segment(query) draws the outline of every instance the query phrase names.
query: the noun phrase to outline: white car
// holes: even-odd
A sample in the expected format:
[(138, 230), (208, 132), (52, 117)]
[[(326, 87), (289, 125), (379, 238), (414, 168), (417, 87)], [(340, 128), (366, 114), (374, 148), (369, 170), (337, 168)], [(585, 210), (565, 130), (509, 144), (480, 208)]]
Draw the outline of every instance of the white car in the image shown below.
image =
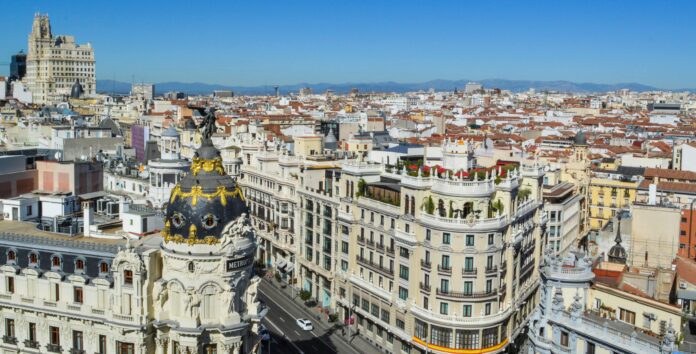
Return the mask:
[(309, 320), (300, 318), (296, 320), (297, 325), (301, 328), (306, 331), (310, 331), (313, 330), (313, 326), (311, 322)]

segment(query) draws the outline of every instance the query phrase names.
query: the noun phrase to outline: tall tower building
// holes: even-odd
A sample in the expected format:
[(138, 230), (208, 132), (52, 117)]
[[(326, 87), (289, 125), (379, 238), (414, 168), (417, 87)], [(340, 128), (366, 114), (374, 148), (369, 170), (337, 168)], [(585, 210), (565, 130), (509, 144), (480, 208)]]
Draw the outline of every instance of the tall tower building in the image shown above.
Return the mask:
[(72, 87), (77, 81), (83, 86), (85, 96), (93, 95), (96, 91), (96, 85), (94, 51), (91, 44), (76, 44), (74, 36), (65, 35), (53, 36), (48, 15), (35, 14), (32, 27), (32, 31), (29, 36), (25, 83), (33, 95), (34, 103), (43, 104), (53, 104), (65, 100), (70, 94)]

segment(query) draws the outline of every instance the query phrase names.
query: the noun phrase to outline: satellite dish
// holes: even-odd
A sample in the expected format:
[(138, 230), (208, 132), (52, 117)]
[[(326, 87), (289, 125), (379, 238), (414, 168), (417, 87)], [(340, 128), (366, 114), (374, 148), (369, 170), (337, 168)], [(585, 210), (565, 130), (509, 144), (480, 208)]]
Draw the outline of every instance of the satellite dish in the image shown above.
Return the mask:
[(56, 152), (54, 156), (57, 161), (61, 161), (62, 159), (62, 152), (58, 151), (59, 152)]

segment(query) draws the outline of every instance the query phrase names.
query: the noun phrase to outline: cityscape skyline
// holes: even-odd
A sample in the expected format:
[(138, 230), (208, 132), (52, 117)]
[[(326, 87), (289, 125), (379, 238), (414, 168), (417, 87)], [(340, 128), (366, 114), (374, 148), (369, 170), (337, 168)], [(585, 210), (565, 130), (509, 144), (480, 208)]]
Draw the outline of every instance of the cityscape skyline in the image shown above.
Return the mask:
[(659, 8), (649, 7), (644, 2), (632, 2), (630, 9), (617, 4), (603, 4), (600, 12), (585, 2), (517, 4), (512, 2), (481, 4), (440, 3), (433, 5), (411, 3), (397, 8), (389, 4), (370, 4), (369, 11), (362, 4), (336, 5), (308, 2), (285, 4), (219, 4), (206, 11), (196, 11), (182, 2), (138, 5), (132, 2), (96, 5), (87, 3), (68, 8), (48, 2), (16, 4), (15, 16), (7, 19), (6, 34), (0, 40), (5, 58), (26, 48), (27, 22), (35, 12), (48, 13), (54, 20), (54, 34), (72, 33), (81, 42), (92, 42), (98, 51), (97, 79), (130, 82), (198, 82), (236, 86), (285, 85), (326, 82), (332, 83), (423, 82), (432, 80), (489, 79), (589, 82), (607, 84), (634, 82), (664, 89), (693, 88), (696, 74), (677, 71), (694, 60), (696, 49), (684, 44), (696, 31), (687, 24), (694, 5), (686, 2), (671, 2)]

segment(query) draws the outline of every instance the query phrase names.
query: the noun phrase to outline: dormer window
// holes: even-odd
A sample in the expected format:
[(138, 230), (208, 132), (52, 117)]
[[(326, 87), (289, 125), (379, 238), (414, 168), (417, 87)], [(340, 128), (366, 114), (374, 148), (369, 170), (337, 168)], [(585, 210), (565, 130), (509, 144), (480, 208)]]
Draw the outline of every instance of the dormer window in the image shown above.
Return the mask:
[(79, 259), (75, 261), (75, 269), (78, 271), (84, 271), (85, 265), (85, 264), (84, 260), (80, 259)]
[(7, 254), (7, 257), (8, 261), (13, 262), (16, 260), (16, 252), (13, 250), (9, 250)]
[(109, 269), (109, 266), (107, 262), (101, 262), (100, 265), (100, 273), (104, 274), (108, 273)]
[(52, 263), (52, 267), (57, 268), (59, 268), (61, 265), (61, 261), (60, 257), (56, 256), (53, 256), (51, 262)]
[(123, 274), (124, 276), (124, 283), (127, 284), (132, 284), (133, 282), (133, 272), (130, 270), (124, 270)]
[(29, 256), (29, 261), (30, 265), (38, 265), (38, 255), (35, 253), (31, 253)]

